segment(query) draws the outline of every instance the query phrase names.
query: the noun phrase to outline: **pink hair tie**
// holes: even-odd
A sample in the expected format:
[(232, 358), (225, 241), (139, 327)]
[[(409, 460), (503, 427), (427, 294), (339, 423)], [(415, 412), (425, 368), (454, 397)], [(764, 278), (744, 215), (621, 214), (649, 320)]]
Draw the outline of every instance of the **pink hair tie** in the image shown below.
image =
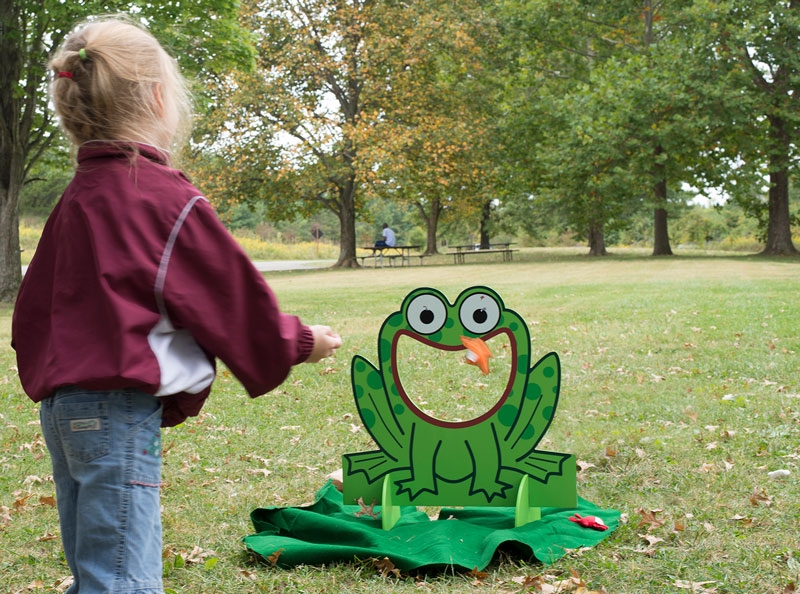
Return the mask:
[(73, 74), (71, 72), (65, 71), (61, 71), (57, 73), (57, 77), (60, 78), (64, 77), (69, 78), (73, 78)]

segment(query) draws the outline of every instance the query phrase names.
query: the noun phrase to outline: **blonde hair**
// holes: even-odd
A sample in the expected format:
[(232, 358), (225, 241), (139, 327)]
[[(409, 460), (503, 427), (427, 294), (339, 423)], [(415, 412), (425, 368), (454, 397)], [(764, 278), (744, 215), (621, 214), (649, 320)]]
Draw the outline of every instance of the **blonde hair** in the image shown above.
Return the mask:
[[(115, 16), (81, 23), (69, 35), (49, 63), (54, 75), (51, 85), (51, 95), (61, 127), (74, 146), (93, 140), (132, 141), (149, 144), (179, 153), (191, 130), (191, 98), (186, 82), (180, 73), (177, 63), (147, 30), (125, 17)], [(167, 125), (167, 117), (176, 119)]]

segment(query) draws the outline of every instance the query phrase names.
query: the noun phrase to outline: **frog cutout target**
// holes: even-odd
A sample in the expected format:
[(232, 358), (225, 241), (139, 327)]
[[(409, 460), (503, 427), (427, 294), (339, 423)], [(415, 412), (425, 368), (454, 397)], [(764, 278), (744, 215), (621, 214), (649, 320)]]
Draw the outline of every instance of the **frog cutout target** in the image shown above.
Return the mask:
[[(451, 305), (440, 291), (426, 287), (414, 290), (405, 298), (400, 309), (385, 320), (378, 337), (378, 368), (357, 354), (351, 362), (351, 376), (354, 398), (361, 420), (378, 446), (376, 450), (343, 455), (343, 500), (358, 500), (381, 502), (383, 528), (390, 529), (400, 516), (399, 506), (514, 506), (516, 526), (540, 519), (540, 506), (573, 507), (577, 505), (575, 456), (536, 449), (554, 418), (560, 390), (560, 363), (556, 352), (548, 353), (532, 365), (531, 341), (527, 325), (515, 311), (507, 309), (498, 294), (488, 287), (477, 286), (464, 290)], [(509, 376), (493, 407), (469, 420), (444, 420), (430, 415), (408, 396), (414, 377), (403, 377), (398, 362), (398, 341), (406, 336), (420, 346), (450, 353), (489, 373), (492, 338), (504, 337), (510, 348)]]

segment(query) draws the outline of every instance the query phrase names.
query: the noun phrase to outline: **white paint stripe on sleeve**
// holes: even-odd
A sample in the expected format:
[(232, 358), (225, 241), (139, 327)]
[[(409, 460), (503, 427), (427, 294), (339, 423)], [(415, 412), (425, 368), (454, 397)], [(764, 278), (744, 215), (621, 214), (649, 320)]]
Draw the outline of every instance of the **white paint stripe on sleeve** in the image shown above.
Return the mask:
[(168, 266), (174, 246), (181, 228), (190, 211), (198, 200), (207, 200), (202, 196), (198, 195), (189, 200), (181, 212), (172, 229), (164, 249), (157, 274), (155, 284), (155, 294), (159, 310), (162, 316), (167, 317), (163, 294)]
[(161, 396), (183, 392), (198, 393), (210, 385), (214, 378), (213, 366), (187, 329), (176, 330), (169, 319), (163, 295), (169, 263), (179, 233), (189, 213), (198, 200), (206, 200), (201, 196), (195, 196), (186, 204), (172, 229), (159, 265), (155, 283), (155, 294), (161, 318), (148, 335), (148, 342), (159, 366), (161, 378), (157, 396)]

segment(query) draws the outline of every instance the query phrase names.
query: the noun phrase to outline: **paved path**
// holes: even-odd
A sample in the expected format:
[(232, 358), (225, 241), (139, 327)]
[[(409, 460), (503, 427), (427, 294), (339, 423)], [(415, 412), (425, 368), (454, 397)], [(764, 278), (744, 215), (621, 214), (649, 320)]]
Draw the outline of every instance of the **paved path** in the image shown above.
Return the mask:
[[(287, 260), (279, 261), (254, 261), (253, 263), (260, 272), (272, 271), (303, 270), (330, 267), (337, 261), (333, 260)], [(22, 266), (22, 274), (24, 275), (27, 270), (28, 266)]]
[(268, 271), (300, 270), (322, 268), (331, 267), (337, 260), (291, 260), (275, 261), (254, 261), (253, 263), (258, 270), (263, 272)]

